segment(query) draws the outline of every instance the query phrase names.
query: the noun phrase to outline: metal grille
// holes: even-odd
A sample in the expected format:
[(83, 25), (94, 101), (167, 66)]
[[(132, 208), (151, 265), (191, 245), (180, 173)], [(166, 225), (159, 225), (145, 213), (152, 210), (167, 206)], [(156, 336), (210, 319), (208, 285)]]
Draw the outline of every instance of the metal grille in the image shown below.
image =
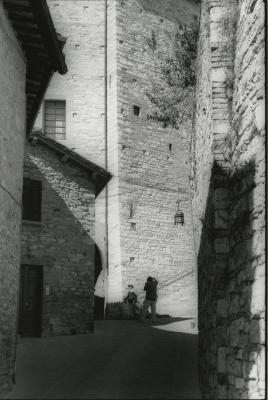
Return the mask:
[(66, 105), (65, 101), (59, 101), (47, 100), (45, 101), (44, 124), (44, 133), (49, 137), (57, 139), (65, 139), (66, 135)]

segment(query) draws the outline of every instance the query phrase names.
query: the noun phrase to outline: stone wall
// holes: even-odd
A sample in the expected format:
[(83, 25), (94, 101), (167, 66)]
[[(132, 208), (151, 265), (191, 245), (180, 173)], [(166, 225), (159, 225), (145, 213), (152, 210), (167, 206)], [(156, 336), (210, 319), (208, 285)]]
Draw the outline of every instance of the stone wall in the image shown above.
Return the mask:
[[(194, 153), (193, 184), (193, 200), (195, 219), (195, 240), (199, 245), (198, 261), (200, 356), (200, 381), (204, 398), (265, 398), (264, 311), (265, 307), (264, 234), (264, 170), (264, 40), (264, 1), (219, 2), (215, 1), (203, 1), (200, 31), (199, 54), (200, 60), (210, 45), (210, 60), (207, 66), (210, 76), (210, 98), (206, 93), (200, 81), (197, 88), (196, 131), (192, 148)], [(201, 156), (198, 149), (204, 141), (203, 134), (199, 136), (199, 129), (210, 124), (206, 138), (207, 144), (213, 134), (213, 163), (211, 163), (211, 146)], [(206, 164), (212, 167), (206, 174), (210, 179), (209, 186), (204, 192), (198, 182), (198, 171)], [(212, 108), (211, 122), (203, 124), (199, 105), (202, 101), (208, 108)]]
[(253, 1), (239, 1), (236, 41), (236, 49), (234, 63), (234, 86), (232, 108), (232, 134), (230, 140), (230, 146), (233, 168), (231, 179), (233, 194), (232, 208), (230, 216), (230, 248), (229, 275), (230, 283), (228, 288), (229, 300), (229, 345), (225, 359), (227, 376), (229, 385), (228, 392), (231, 397), (261, 399), (265, 397), (265, 259), (265, 94), (264, 90), (265, 68), (264, 60), (265, 46), (264, 18), (265, 14), (264, 0)]
[(20, 230), (23, 162), (25, 139), (25, 106), (26, 102), (25, 91), (25, 77), (26, 71), (25, 60), (14, 33), (5, 14), (1, 0), (0, 2), (0, 63), (1, 67), (0, 80), (0, 158), (0, 202), (1, 206), (0, 215), (0, 301), (1, 305), (0, 324), (0, 396), (7, 392), (11, 387), (14, 370), (17, 314), (18, 287), (20, 254)]
[[(104, 143), (104, 1), (96, 0), (77, 0), (73, 1), (57, 0), (48, 0), (48, 5), (56, 30), (67, 39), (64, 50), (68, 72), (65, 76), (55, 73), (46, 92), (45, 99), (66, 100), (66, 139), (62, 142), (83, 156), (104, 167), (105, 154)], [(43, 129), (43, 107), (41, 107), (35, 125), (36, 129)]]
[(24, 177), (42, 181), (42, 194), (41, 223), (36, 222), (22, 221), (22, 237), (21, 264), (43, 266), (43, 283), (42, 336), (59, 334), (84, 333), (92, 331), (93, 327), (94, 289), (94, 226), (95, 216), (94, 212), (95, 198), (94, 186), (90, 181), (86, 172), (69, 162), (65, 162), (53, 151), (40, 143), (36, 145), (28, 144), (25, 162)]
[[(189, 150), (192, 126), (190, 118), (178, 129), (163, 126), (161, 122), (148, 119), (154, 107), (148, 99), (147, 93), (151, 93), (157, 87), (161, 89), (164, 85), (161, 67), (168, 58), (175, 58), (175, 43), (177, 31), (197, 29), (198, 24), (199, 8), (196, 2), (156, 2), (130, 0), (117, 2), (117, 89), (118, 147), (118, 187), (121, 260), (116, 262), (116, 273), (121, 268), (121, 276), (111, 272), (111, 258), (109, 262), (109, 281), (114, 285), (120, 279), (124, 295), (129, 283), (133, 283), (141, 302), (144, 296), (143, 287), (148, 274), (157, 277), (159, 282), (158, 312), (178, 316), (196, 316), (196, 296), (194, 270), (194, 255), (192, 229), (192, 220), (189, 196)], [(177, 207), (178, 196), (185, 216), (185, 225), (174, 225), (174, 217)], [(122, 301), (121, 290), (109, 297), (109, 301), (116, 302)], [(140, 107), (138, 116), (134, 114), (134, 106)], [(170, 10), (176, 10), (171, 17)]]
[[(190, 119), (178, 130), (162, 127), (160, 123), (148, 120), (147, 115), (153, 110), (145, 93), (162, 84), (160, 67), (166, 58), (175, 56), (175, 36), (178, 30), (198, 29), (199, 6), (197, 1), (130, 1), (108, 0), (107, 5), (107, 76), (108, 170), (114, 175), (108, 187), (108, 244), (106, 244), (105, 191), (101, 193), (96, 202), (96, 230), (95, 238), (106, 264), (106, 245), (109, 250), (109, 277), (107, 281), (107, 300), (111, 303), (121, 302), (128, 282), (132, 280), (143, 299), (143, 284), (148, 274), (157, 275), (160, 281), (159, 311), (177, 315), (196, 315), (196, 298), (194, 284), (192, 220), (189, 198), (189, 149), (192, 126)], [(65, 50), (68, 72), (64, 77), (54, 76), (46, 95), (47, 99), (65, 99), (67, 108), (67, 132), (65, 144), (101, 166), (105, 165), (105, 131), (104, 126), (105, 84), (105, 59), (104, 55), (105, 35), (105, 1), (75, 1), (49, 0), (49, 6), (56, 27), (67, 40)], [(185, 217), (185, 226), (174, 226), (174, 218), (179, 194)], [(133, 116), (133, 104), (141, 107), (140, 117)], [(42, 126), (42, 109), (35, 125)], [(163, 249), (168, 249), (169, 257), (163, 257)], [(136, 214), (129, 218), (130, 205)], [(156, 41), (156, 49), (152, 40), (153, 35)], [(177, 303), (182, 304), (178, 310)]]
[[(105, 47), (105, 0), (49, 0), (47, 1), (56, 30), (66, 37), (66, 42), (64, 50), (68, 71), (64, 76), (55, 73), (46, 92), (45, 99), (66, 100), (66, 138), (60, 142), (101, 167), (105, 167), (105, 121), (104, 110), (105, 100), (104, 96), (105, 90), (105, 59), (104, 55)], [(96, 214), (95, 239), (101, 252), (103, 260), (106, 266), (105, 199), (105, 190), (96, 199), (95, 210)], [(43, 129), (43, 106), (41, 106), (35, 125), (35, 129)]]

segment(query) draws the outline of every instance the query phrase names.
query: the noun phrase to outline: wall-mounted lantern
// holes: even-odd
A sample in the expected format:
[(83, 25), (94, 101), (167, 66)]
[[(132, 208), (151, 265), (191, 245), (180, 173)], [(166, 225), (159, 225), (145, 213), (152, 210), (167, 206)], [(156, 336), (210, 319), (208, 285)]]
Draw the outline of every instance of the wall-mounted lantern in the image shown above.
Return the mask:
[(179, 199), (178, 201), (178, 206), (176, 212), (174, 216), (174, 224), (177, 225), (179, 224), (184, 225), (184, 215), (183, 211), (179, 208)]

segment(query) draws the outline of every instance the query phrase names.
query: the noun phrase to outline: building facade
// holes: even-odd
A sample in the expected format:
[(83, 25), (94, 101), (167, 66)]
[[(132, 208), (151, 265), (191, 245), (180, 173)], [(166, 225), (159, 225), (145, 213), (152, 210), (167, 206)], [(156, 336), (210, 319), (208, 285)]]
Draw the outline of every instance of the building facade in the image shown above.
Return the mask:
[[(34, 5), (25, 0), (22, 9), (19, 2), (0, 1), (0, 99), (1, 103), (0, 122), (0, 199), (1, 206), (0, 215), (1, 234), (0, 245), (0, 298), (1, 302), (0, 317), (0, 396), (5, 395), (11, 387), (15, 373), (16, 341), (18, 314), (18, 307), (20, 252), (20, 237), (21, 205), (23, 178), (23, 163), (26, 135), (31, 128), (38, 108), (49, 80), (55, 70), (62, 74), (66, 73), (66, 66), (61, 49), (61, 42), (55, 31), (49, 12), (45, 2), (36, 1)], [(29, 29), (33, 35), (28, 35)], [(40, 16), (43, 20), (40, 25)]]
[[(185, 118), (179, 127), (164, 126), (163, 121), (152, 118), (155, 106), (150, 99), (157, 90), (164, 96), (166, 85), (161, 71), (168, 61), (174, 59), (183, 34), (198, 31), (199, 5), (197, 1), (163, 1), (155, 2), (139, 0), (119, 1), (74, 1), (50, 0), (49, 4), (55, 25), (67, 38), (65, 50), (69, 71), (66, 77), (52, 79), (35, 128), (41, 128), (47, 134), (52, 136), (46, 121), (50, 101), (60, 101), (66, 110), (66, 129), (63, 136), (56, 134), (56, 139), (88, 158), (109, 170), (114, 175), (106, 192), (101, 193), (96, 203), (96, 240), (105, 261), (106, 299), (108, 306), (108, 317), (119, 317), (121, 304), (128, 283), (134, 284), (140, 300), (144, 297), (143, 286), (148, 275), (159, 278), (158, 312), (171, 315), (196, 317), (197, 304), (195, 262), (189, 178), (189, 158), (192, 129), (192, 117)], [(174, 217), (178, 208), (178, 201), (184, 216), (184, 225), (175, 225)]]
[(27, 146), (24, 167), (24, 179), (21, 239), (21, 281), (19, 323), (18, 331), (21, 336), (44, 336), (60, 334), (78, 334), (92, 332), (94, 328), (94, 298), (95, 252), (94, 230), (95, 224), (95, 195), (100, 192), (111, 176), (102, 169), (89, 162), (55, 141), (41, 135), (34, 135)]

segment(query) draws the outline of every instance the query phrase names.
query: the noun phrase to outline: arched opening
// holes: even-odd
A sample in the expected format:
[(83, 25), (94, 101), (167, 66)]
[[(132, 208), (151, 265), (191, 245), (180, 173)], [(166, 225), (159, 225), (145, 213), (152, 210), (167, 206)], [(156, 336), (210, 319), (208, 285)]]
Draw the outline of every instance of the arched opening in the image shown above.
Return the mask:
[(102, 260), (100, 251), (97, 245), (95, 243), (95, 262), (94, 283), (95, 290), (94, 299), (94, 319), (97, 320), (103, 320), (104, 318), (104, 303), (105, 299), (104, 284), (104, 280), (102, 264)]

